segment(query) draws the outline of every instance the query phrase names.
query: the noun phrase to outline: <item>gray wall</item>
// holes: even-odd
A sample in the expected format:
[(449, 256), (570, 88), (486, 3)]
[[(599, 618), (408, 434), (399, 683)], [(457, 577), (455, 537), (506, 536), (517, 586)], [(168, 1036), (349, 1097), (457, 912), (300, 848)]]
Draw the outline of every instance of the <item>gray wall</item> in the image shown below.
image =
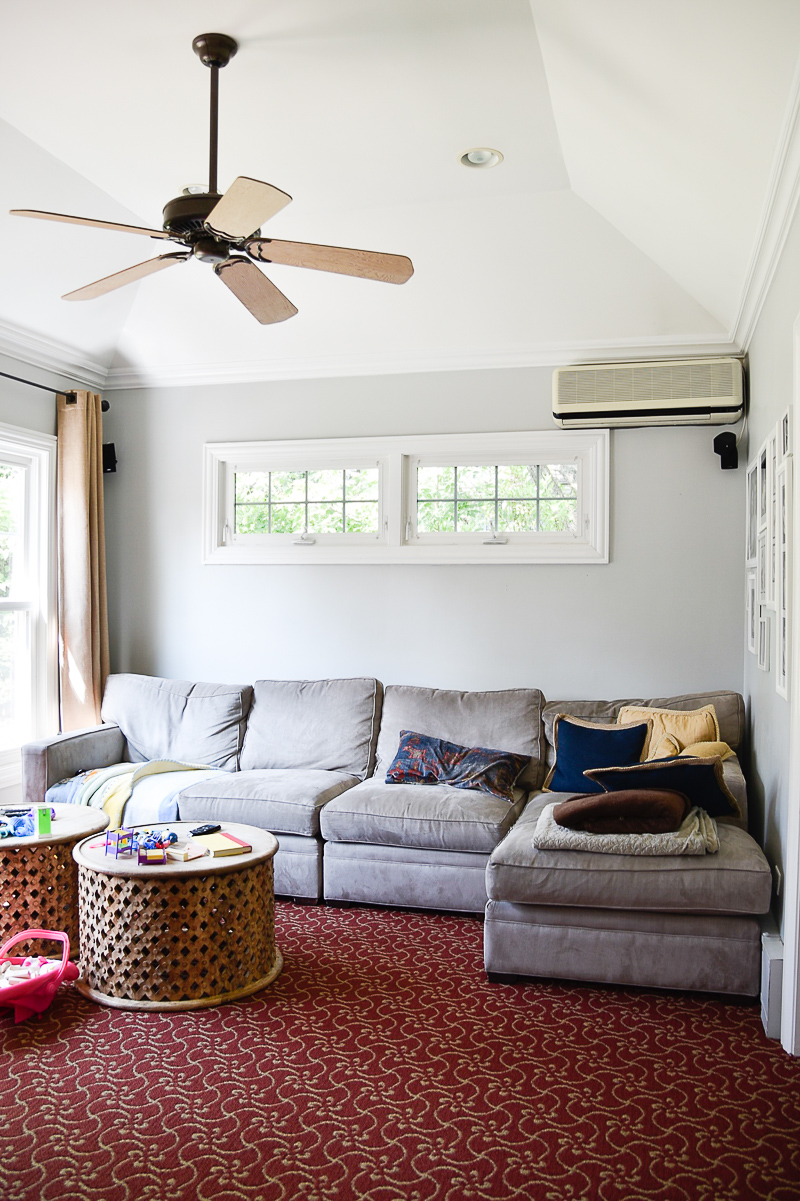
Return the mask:
[[(793, 326), (800, 313), (800, 217), (796, 213), (779, 266), (760, 317), (750, 348), (750, 409), (747, 459), (754, 457), (762, 443), (793, 401)], [(784, 869), (786, 831), (790, 704), (775, 692), (775, 624), (771, 621), (771, 668), (768, 673), (759, 670), (755, 656), (745, 652), (744, 688), (751, 730), (751, 821), (754, 834), (760, 838), (770, 861)], [(775, 900), (777, 916), (781, 917), (782, 897)], [(798, 554), (798, 531), (794, 532), (794, 553)], [(796, 419), (794, 436), (796, 448), (798, 433)], [(795, 488), (800, 484), (795, 471)]]
[(611, 561), (609, 565), (463, 566), (201, 566), (201, 450), (205, 441), (552, 428), (549, 369), (500, 370), (112, 392), (105, 437), (116, 441), (119, 473), (105, 478), (113, 669), (217, 681), (375, 674), (385, 682), (407, 682), (467, 689), (537, 685), (551, 698), (661, 695), (718, 687), (742, 688), (744, 472), (722, 472), (711, 446), (714, 431), (683, 428), (618, 431), (612, 435)]
[[(0, 422), (16, 426), (40, 433), (56, 434), (56, 410), (54, 394), (0, 376)], [(49, 386), (67, 388), (76, 386), (48, 372), (0, 355), (0, 371)]]

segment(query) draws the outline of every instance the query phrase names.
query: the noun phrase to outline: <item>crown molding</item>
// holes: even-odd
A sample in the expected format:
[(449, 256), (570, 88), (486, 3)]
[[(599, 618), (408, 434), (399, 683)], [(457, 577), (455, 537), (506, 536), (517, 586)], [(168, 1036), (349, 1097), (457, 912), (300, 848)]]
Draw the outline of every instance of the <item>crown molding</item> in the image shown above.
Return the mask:
[(738, 346), (728, 339), (698, 334), (622, 340), (600, 340), (507, 349), (470, 354), (451, 352), (427, 355), (410, 355), (402, 359), (333, 357), (324, 359), (249, 360), (235, 361), (222, 365), (215, 363), (168, 366), (156, 368), (137, 367), (111, 368), (106, 375), (105, 391), (157, 387), (216, 385), (322, 378), (540, 367), (552, 368), (590, 361), (607, 362), (709, 355), (721, 356), (741, 353)]
[(6, 322), (0, 321), (0, 354), (27, 367), (37, 368), (73, 382), (101, 389), (106, 385), (107, 371), (105, 367), (87, 357), (75, 348), (52, 339), (46, 338)]
[(791, 92), (771, 169), (767, 193), (746, 277), (738, 312), (732, 327), (731, 339), (747, 351), (779, 263), (800, 196), (800, 61), (793, 76)]

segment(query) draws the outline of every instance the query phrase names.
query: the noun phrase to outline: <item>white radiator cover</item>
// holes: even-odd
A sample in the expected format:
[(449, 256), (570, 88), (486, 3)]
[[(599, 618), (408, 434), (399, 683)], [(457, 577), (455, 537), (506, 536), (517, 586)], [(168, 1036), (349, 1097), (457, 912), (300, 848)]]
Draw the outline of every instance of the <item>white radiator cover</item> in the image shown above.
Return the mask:
[(768, 1038), (779, 1039), (781, 1032), (783, 957), (783, 944), (777, 932), (762, 932), (761, 1016), (762, 1024)]
[(648, 362), (581, 365), (557, 369), (553, 376), (553, 417), (562, 428), (578, 428), (694, 424), (733, 424), (742, 417), (744, 402), (744, 373), (741, 361), (735, 357), (653, 361)]

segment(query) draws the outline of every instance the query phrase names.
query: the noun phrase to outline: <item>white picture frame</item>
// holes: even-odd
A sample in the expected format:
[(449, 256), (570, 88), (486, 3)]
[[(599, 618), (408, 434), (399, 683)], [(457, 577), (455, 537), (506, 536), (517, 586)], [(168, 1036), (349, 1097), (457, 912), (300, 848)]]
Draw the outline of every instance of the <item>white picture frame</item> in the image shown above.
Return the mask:
[(747, 471), (747, 502), (746, 525), (746, 564), (755, 564), (757, 557), (758, 511), (758, 459), (754, 459), (749, 465)]
[(753, 654), (757, 653), (758, 632), (757, 628), (759, 608), (757, 597), (757, 586), (756, 569), (752, 568), (747, 571), (746, 582), (746, 588), (747, 650)]
[(776, 623), (775, 680), (776, 692), (785, 699), (789, 700), (790, 643), (791, 539), (792, 501), (792, 457), (787, 455), (779, 466), (777, 474), (777, 517), (776, 540), (777, 573), (776, 586)]
[(766, 612), (762, 611), (758, 621), (758, 665), (759, 669), (768, 672), (770, 668), (770, 621)]
[(767, 441), (765, 441), (760, 448), (758, 456), (758, 516), (757, 527), (759, 531), (766, 529), (768, 520), (768, 466), (769, 458)]
[(767, 438), (767, 466), (766, 479), (767, 501), (767, 538), (766, 606), (776, 609), (777, 549), (777, 540), (776, 533), (778, 521), (777, 508), (777, 482), (776, 478), (779, 435), (779, 426)]
[(767, 581), (768, 571), (767, 548), (767, 530), (761, 530), (758, 535), (757, 552), (757, 598), (759, 607), (766, 607), (767, 599)]
[(784, 461), (792, 452), (792, 428), (791, 409), (787, 408), (780, 422), (778, 429), (778, 456), (779, 462)]

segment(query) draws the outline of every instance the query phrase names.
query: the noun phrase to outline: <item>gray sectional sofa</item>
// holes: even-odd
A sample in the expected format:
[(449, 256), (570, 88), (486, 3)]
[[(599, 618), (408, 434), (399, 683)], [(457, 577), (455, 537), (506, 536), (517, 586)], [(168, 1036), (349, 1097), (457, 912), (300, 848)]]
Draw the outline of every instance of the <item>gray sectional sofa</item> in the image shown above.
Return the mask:
[[(532, 831), (544, 804), (572, 796), (539, 791), (554, 755), (553, 723), (557, 713), (569, 713), (596, 721), (613, 721), (623, 703), (687, 710), (714, 703), (722, 737), (735, 751), (744, 737), (744, 705), (738, 693), (719, 692), (653, 700), (548, 703), (537, 689), (467, 692), (382, 684), (371, 678), (310, 681), (258, 681), (252, 686), (209, 685), (132, 675), (112, 675), (107, 684), (100, 726), (23, 747), (23, 784), (26, 802), (40, 801), (50, 785), (79, 771), (126, 760), (177, 759), (220, 769), (213, 776), (188, 785), (177, 798), (181, 819), (239, 821), (272, 830), (281, 845), (274, 862), (276, 894), (300, 899), (367, 903), (485, 914), (485, 964), (491, 978), (540, 976), (754, 995), (759, 991), (759, 916), (769, 909), (772, 879), (766, 859), (746, 830), (746, 786), (735, 755), (722, 764), (726, 783), (740, 804), (742, 818), (720, 819), (720, 851), (715, 855), (658, 859), (584, 852), (543, 852), (533, 849)], [(401, 730), (413, 730), (466, 746), (492, 747), (529, 756), (511, 803), (483, 792), (443, 785), (386, 784), (386, 769), (397, 751)]]

